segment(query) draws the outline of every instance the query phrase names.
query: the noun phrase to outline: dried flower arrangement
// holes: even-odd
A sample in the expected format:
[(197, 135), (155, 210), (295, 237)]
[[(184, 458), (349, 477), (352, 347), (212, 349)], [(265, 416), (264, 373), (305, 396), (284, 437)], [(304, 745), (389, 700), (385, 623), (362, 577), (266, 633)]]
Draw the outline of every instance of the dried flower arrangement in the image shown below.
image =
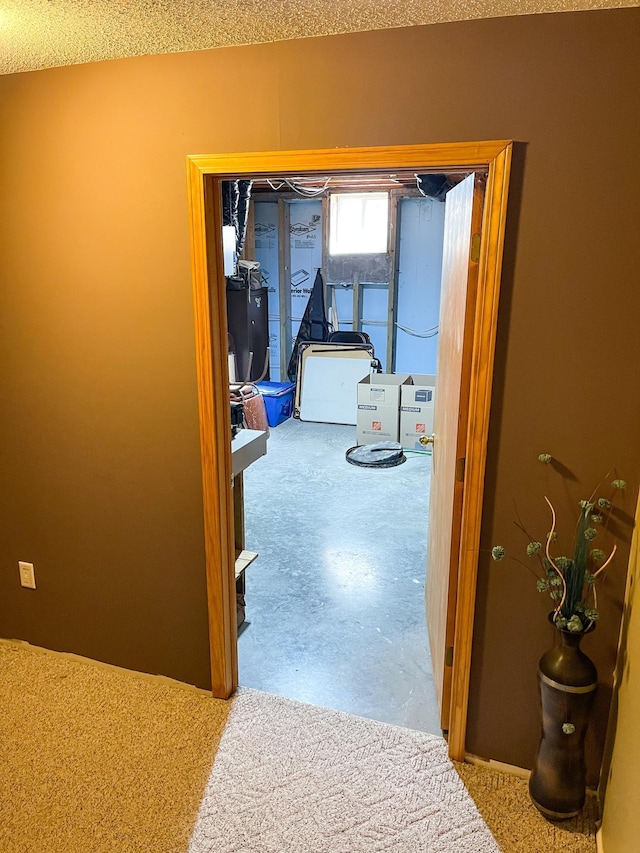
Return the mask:
[[(551, 515), (551, 524), (545, 538), (545, 543), (532, 539), (519, 521), (515, 524), (529, 539), (526, 549), (527, 558), (537, 557), (539, 568), (538, 572), (529, 565), (514, 557), (536, 576), (536, 585), (539, 592), (548, 592), (554, 604), (553, 621), (557, 628), (575, 633), (588, 631), (599, 617), (596, 587), (597, 579), (612, 562), (617, 549), (615, 543), (608, 555), (602, 549), (590, 547), (598, 535), (597, 525), (606, 529), (615, 495), (625, 488), (625, 481), (608, 475), (588, 499), (579, 501), (580, 511), (578, 518), (572, 557), (553, 555), (552, 551), (558, 538), (556, 527), (557, 514), (549, 498), (545, 496)], [(494, 560), (501, 561), (506, 555), (504, 547), (498, 545), (493, 547), (491, 554)], [(551, 455), (545, 453), (538, 456), (539, 463), (549, 464), (553, 461)], [(609, 497), (595, 495), (608, 484), (612, 492)]]

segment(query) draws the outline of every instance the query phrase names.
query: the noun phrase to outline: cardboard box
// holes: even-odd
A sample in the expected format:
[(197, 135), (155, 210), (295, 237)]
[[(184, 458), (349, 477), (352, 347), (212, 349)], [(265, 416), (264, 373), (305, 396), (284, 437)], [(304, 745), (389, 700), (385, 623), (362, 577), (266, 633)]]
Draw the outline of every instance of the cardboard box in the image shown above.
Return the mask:
[(431, 435), (433, 431), (433, 422), (435, 387), (435, 376), (429, 375), (412, 374), (413, 384), (401, 387), (400, 423), (399, 440), (404, 449), (425, 449), (419, 439), (424, 435)]
[(410, 376), (402, 374), (371, 374), (358, 383), (357, 392), (357, 445), (376, 443), (380, 441), (399, 441), (400, 396), (402, 388), (410, 383)]

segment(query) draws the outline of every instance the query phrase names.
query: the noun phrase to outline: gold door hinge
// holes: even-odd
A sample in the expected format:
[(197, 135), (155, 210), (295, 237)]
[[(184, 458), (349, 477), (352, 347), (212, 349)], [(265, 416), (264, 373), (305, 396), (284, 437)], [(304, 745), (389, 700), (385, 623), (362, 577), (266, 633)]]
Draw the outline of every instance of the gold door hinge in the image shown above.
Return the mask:
[(448, 646), (445, 650), (445, 667), (452, 667), (453, 663), (453, 646)]
[(474, 234), (471, 239), (471, 252), (470, 256), (472, 262), (476, 263), (480, 260), (481, 234)]
[(456, 459), (456, 468), (455, 475), (456, 481), (460, 482), (464, 482), (465, 469), (465, 465), (466, 459), (463, 457)]

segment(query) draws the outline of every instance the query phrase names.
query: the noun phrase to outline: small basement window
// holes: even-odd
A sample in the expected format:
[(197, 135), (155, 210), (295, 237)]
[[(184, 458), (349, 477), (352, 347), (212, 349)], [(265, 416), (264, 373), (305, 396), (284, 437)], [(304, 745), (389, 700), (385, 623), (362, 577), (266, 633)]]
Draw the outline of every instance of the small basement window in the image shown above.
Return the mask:
[(366, 193), (332, 193), (330, 197), (330, 218), (329, 253), (333, 255), (387, 253), (388, 248), (388, 227), (389, 197), (387, 192), (368, 192)]

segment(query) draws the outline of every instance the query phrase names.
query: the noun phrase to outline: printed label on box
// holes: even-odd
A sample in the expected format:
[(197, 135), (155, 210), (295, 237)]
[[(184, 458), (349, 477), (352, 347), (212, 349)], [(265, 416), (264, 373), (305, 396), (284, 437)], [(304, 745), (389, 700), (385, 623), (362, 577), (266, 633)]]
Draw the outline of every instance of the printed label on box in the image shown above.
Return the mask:
[(383, 402), (385, 401), (385, 389), (381, 388), (371, 387), (370, 390), (370, 401)]
[(377, 411), (378, 406), (372, 405), (362, 404), (358, 404), (358, 409), (361, 410)]
[(425, 389), (421, 389), (416, 392), (414, 398), (415, 402), (430, 402), (432, 398), (432, 391)]
[(401, 406), (401, 411), (404, 412), (420, 412), (422, 411), (421, 407), (420, 407)]
[(426, 424), (421, 423), (417, 423), (415, 426), (415, 432), (420, 434), (424, 434), (426, 431)]
[(382, 429), (382, 425), (381, 421), (372, 421), (372, 430), (375, 431), (381, 431)]

